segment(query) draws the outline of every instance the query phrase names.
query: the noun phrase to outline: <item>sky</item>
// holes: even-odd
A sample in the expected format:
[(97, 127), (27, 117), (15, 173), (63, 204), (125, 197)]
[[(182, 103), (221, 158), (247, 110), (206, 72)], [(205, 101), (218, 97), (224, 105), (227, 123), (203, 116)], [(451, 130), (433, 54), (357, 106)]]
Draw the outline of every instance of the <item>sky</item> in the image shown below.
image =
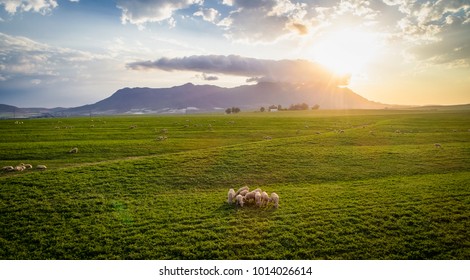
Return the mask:
[(23, 107), (71, 107), (94, 103), (111, 95), (122, 87), (170, 87), (189, 83), (232, 87), (264, 81), (289, 82), (298, 84), (325, 83), (328, 77), (336, 76), (335, 85), (346, 86), (367, 99), (387, 104), (418, 105), (440, 104), (445, 105), (470, 103), (470, 0), (201, 0), (118, 0), (114, 1), (74, 0), (0, 0), (0, 103)]

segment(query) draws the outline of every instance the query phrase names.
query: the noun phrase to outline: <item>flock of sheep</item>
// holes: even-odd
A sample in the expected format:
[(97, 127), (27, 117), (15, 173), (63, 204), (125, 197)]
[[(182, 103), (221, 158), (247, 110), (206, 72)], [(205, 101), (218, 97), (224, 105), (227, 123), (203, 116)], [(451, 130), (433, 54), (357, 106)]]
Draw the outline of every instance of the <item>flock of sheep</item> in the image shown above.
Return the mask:
[(227, 203), (230, 204), (236, 203), (234, 205), (242, 207), (246, 204), (252, 204), (258, 207), (268, 206), (269, 203), (272, 203), (273, 207), (277, 209), (279, 206), (279, 195), (274, 192), (270, 195), (266, 192), (258, 188), (252, 191), (250, 191), (248, 186), (243, 186), (245, 187), (240, 188), (236, 193), (234, 189), (230, 189), (228, 192), (228, 196)]
[[(1, 169), (4, 171), (23, 171), (27, 169), (31, 169), (34, 167), (30, 164), (26, 164), (22, 163), (16, 166), (5, 166)], [(44, 170), (48, 168), (44, 165), (38, 165), (37, 164), (36, 169), (40, 170)]]
[[(29, 169), (33, 169), (33, 166), (30, 164), (20, 163), (19, 165), (13, 166), (6, 166), (2, 167), (2, 170), (7, 172), (16, 171), (23, 171)], [(36, 165), (36, 169), (41, 170), (46, 170), (48, 166), (40, 164), (42, 165)], [(69, 151), (70, 154), (74, 154), (78, 153), (78, 149), (79, 148), (75, 147), (70, 150)]]

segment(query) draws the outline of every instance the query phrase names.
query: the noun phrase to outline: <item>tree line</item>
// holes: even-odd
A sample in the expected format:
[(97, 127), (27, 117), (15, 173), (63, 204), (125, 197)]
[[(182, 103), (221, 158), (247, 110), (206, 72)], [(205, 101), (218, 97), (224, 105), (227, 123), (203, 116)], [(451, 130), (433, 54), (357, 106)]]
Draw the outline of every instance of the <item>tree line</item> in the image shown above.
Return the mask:
[(225, 111), (226, 115), (227, 114), (235, 113), (233, 114), (238, 113), (240, 112), (240, 108), (236, 107), (230, 107), (232, 108), (227, 108)]
[[(305, 110), (310, 110), (308, 109), (317, 110), (321, 107), (317, 104), (313, 105), (310, 109), (309, 105), (306, 103), (299, 103), (297, 104), (291, 104), (289, 107), (285, 108), (284, 108), (280, 105), (272, 105), (267, 108), (267, 110), (272, 111), (270, 110), (286, 111)], [(266, 110), (266, 108), (265, 107), (261, 107), (260, 110), (261, 112), (265, 112)]]

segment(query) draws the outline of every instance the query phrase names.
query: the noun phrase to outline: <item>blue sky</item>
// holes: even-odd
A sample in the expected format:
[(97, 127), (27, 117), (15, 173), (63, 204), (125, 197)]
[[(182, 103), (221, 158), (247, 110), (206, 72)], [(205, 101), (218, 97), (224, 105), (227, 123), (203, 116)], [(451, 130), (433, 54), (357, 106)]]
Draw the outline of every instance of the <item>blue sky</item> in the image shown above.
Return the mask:
[(453, 1), (433, 0), (428, 1), (412, 0), (212, 0), (119, 0), (115, 1), (67, 0), (0, 0), (0, 103), (26, 107), (76, 106), (97, 102), (124, 87), (169, 87), (189, 82), (230, 87), (266, 80), (300, 83), (321, 83), (330, 74), (349, 77), (348, 87), (370, 100), (391, 104), (453, 104), (470, 103), (470, 0)]

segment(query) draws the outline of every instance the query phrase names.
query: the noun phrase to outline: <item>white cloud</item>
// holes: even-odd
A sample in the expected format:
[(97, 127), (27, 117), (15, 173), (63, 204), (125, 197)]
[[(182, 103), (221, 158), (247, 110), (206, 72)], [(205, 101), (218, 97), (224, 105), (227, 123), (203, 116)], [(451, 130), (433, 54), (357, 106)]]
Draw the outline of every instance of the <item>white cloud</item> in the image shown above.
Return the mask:
[(209, 22), (216, 23), (218, 18), (219, 18), (220, 14), (218, 11), (213, 8), (201, 8), (201, 9), (193, 14), (195, 16), (199, 16), (203, 18), (204, 20)]
[(22, 77), (30, 77), (33, 81), (42, 77), (57, 77), (63, 75), (73, 77), (76, 73), (76, 67), (81, 64), (93, 61), (100, 58), (98, 56), (85, 52), (65, 48), (55, 47), (45, 44), (37, 42), (25, 37), (15, 36), (11, 36), (0, 32), (0, 75), (5, 78), (2, 80), (12, 79)]
[(47, 14), (57, 7), (58, 5), (56, 0), (0, 0), (0, 5), (4, 6), (4, 9), (10, 14), (14, 14), (18, 12), (30, 12), (28, 11), (37, 12), (43, 14)]
[[(128, 23), (134, 24), (143, 27), (146, 23), (153, 22), (158, 22), (171, 19), (175, 11), (189, 7), (192, 5), (197, 4), (201, 5), (204, 0), (157, 0), (153, 1), (139, 0), (117, 0), (117, 7), (122, 10), (121, 20), (123, 24)], [(174, 20), (169, 22), (175, 23)]]
[(449, 1), (435, 0), (423, 2), (419, 1), (401, 0), (383, 0), (386, 5), (397, 6), (402, 15), (397, 24), (397, 30), (395, 36), (405, 40), (409, 46), (406, 52), (416, 60), (425, 64), (444, 64), (450, 67), (467, 67), (470, 63), (470, 43), (467, 39), (470, 32), (470, 2), (462, 0), (456, 1)]
[(244, 0), (234, 0), (232, 3), (234, 9), (227, 17), (223, 19), (219, 25), (225, 28), (226, 34), (230, 39), (251, 42), (271, 42), (290, 34), (305, 34), (308, 29), (307, 10), (308, 6), (304, 3), (293, 2), (289, 0), (256, 0), (252, 1)]

